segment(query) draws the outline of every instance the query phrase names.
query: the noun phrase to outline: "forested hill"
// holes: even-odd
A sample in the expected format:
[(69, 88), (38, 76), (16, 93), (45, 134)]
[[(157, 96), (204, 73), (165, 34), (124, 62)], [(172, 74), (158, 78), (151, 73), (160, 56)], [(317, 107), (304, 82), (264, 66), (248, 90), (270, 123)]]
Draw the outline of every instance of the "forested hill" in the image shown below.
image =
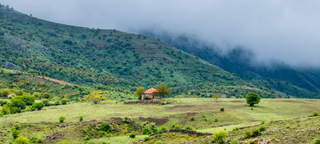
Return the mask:
[(38, 19), (1, 5), (0, 10), (0, 65), (3, 66), (11, 63), (24, 70), (35, 75), (42, 75), (72, 83), (84, 85), (90, 85), (101, 84), (116, 87), (120, 87), (132, 90), (140, 85), (148, 87), (164, 82), (170, 86), (179, 88), (184, 87), (189, 87), (206, 83), (221, 85), (236, 85), (244, 83), (240, 78), (192, 55), (182, 51), (172, 46), (155, 39), (145, 36), (126, 33), (115, 30), (104, 30), (78, 27), (59, 24)]
[(252, 53), (242, 48), (235, 48), (227, 54), (220, 54), (219, 48), (213, 45), (208, 44), (199, 39), (185, 35), (176, 36), (171, 34), (167, 32), (155, 32), (149, 30), (145, 31), (141, 31), (141, 33), (160, 40), (170, 44), (177, 47), (186, 52), (191, 53), (200, 58), (207, 61), (212, 63), (229, 72), (234, 74), (247, 81), (253, 83), (258, 86), (262, 86), (282, 92), (286, 94), (303, 98), (320, 98), (320, 69), (315, 69), (295, 68), (286, 64), (282, 62), (274, 62), (269, 65), (252, 65), (251, 62), (255, 60), (252, 57)]

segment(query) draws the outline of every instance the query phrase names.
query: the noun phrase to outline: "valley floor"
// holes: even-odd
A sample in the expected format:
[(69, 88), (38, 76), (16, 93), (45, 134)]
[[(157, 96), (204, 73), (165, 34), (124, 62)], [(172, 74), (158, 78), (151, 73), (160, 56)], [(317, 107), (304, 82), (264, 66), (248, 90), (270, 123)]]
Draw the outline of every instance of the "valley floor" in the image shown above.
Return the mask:
[[(285, 132), (277, 137), (277, 135), (267, 136), (263, 135), (259, 138), (267, 138), (272, 140), (281, 139), (287, 134), (291, 137), (290, 129), (285, 129), (286, 125), (290, 125), (298, 130), (297, 123), (301, 119), (306, 120), (307, 124), (299, 125), (299, 130), (312, 128), (311, 123), (315, 125), (320, 126), (319, 118), (307, 118), (315, 111), (320, 111), (320, 100), (310, 99), (262, 99), (260, 103), (254, 107), (250, 107), (246, 104), (245, 99), (220, 99), (216, 102), (214, 99), (191, 98), (176, 99), (164, 99), (164, 103), (168, 100), (169, 104), (161, 105), (131, 105), (113, 101), (109, 102), (103, 102), (99, 104), (85, 103), (73, 103), (66, 105), (45, 107), (44, 110), (7, 115), (0, 117), (0, 140), (13, 141), (10, 131), (13, 124), (17, 123), (21, 124), (23, 128), (20, 135), (30, 138), (34, 137), (38, 138), (42, 138), (49, 143), (55, 143), (61, 141), (69, 141), (75, 143), (79, 143), (83, 142), (83, 135), (81, 131), (87, 125), (101, 124), (101, 122), (110, 122), (119, 123), (119, 125), (123, 125), (122, 121), (126, 118), (139, 124), (147, 120), (151, 122), (155, 122), (158, 127), (164, 125), (169, 129), (175, 124), (180, 124), (184, 128), (188, 127), (199, 132), (206, 132), (213, 133), (221, 131), (227, 132), (227, 139), (231, 139), (238, 138), (243, 141), (247, 141), (243, 137), (243, 133), (246, 129), (235, 132), (231, 131), (236, 127), (245, 127), (249, 126), (260, 125), (261, 121), (265, 121), (269, 130), (274, 130), (281, 131), (273, 128), (279, 128)], [(98, 143), (106, 142), (115, 143), (127, 143), (131, 141), (137, 141), (146, 137), (137, 129), (137, 137), (133, 139), (125, 134), (115, 134), (109, 138), (101, 137), (91, 138), (90, 141)], [(168, 139), (169, 133), (157, 136), (167, 143), (180, 143), (172, 139)], [(300, 140), (304, 143), (313, 142), (317, 135), (315, 133), (313, 137), (306, 135), (307, 139)], [(53, 136), (55, 133), (61, 133), (64, 135), (50, 140), (45, 136)], [(65, 123), (62, 127), (59, 123), (59, 116), (66, 117)], [(192, 139), (195, 144), (200, 140), (207, 139), (204, 137)], [(79, 116), (83, 116), (85, 122), (79, 123)], [(224, 107), (223, 113), (219, 110)], [(194, 116), (194, 121), (189, 120)], [(283, 141), (277, 141), (280, 143), (286, 143)], [(294, 140), (299, 142), (299, 139)], [(271, 123), (275, 121), (278, 123)]]

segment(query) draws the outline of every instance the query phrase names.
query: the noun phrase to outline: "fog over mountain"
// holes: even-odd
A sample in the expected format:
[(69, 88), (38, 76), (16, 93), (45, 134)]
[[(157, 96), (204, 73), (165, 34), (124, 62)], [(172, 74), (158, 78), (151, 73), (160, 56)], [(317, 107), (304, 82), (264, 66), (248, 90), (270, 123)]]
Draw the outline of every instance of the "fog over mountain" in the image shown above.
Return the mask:
[(141, 0), (80, 0), (54, 0), (2, 0), (1, 4), (8, 5), (21, 12), (28, 14), (32, 14), (36, 17), (55, 22), (86, 27), (106, 29), (116, 29), (129, 32), (138, 32), (141, 30), (150, 30), (157, 32), (167, 31), (175, 35), (186, 34), (195, 37), (205, 43), (219, 47), (222, 51), (239, 46), (251, 50), (259, 60), (280, 60), (293, 65), (306, 66), (320, 66), (319, 49), (320, 51), (320, 41), (318, 40), (320, 36), (320, 1), (312, 0), (307, 1), (289, 0), (270, 0), (266, 1), (248, 0), (236, 1), (238, 0), (204, 0), (200, 1), (188, 0), (163, 0), (159, 1)]

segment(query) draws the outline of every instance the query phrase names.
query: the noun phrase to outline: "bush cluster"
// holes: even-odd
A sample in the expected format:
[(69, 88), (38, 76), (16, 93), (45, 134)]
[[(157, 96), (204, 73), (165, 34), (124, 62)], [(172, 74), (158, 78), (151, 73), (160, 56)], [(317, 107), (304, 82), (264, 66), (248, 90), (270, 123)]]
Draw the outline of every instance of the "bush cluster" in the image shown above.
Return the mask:
[(131, 138), (135, 138), (136, 137), (136, 133), (135, 132), (131, 132), (133, 133), (130, 133), (129, 137)]
[(226, 138), (227, 134), (226, 136), (226, 132), (222, 131), (219, 132), (214, 134), (213, 138), (213, 142), (222, 143), (223, 143)]
[(40, 102), (36, 103), (35, 102), (32, 106), (32, 110), (40, 110), (46, 105), (44, 103)]
[(62, 123), (64, 123), (65, 118), (66, 119), (64, 116), (60, 116), (59, 118), (59, 122)]
[(108, 133), (112, 132), (112, 128), (110, 124), (108, 123), (102, 123), (100, 127), (100, 130), (104, 131)]
[(22, 136), (21, 136), (17, 138), (16, 137), (15, 142), (17, 144), (31, 144), (29, 139)]
[(266, 130), (266, 126), (261, 126), (257, 129), (252, 130), (252, 132), (250, 131), (245, 131), (244, 133), (244, 137), (247, 138), (259, 136), (261, 135), (261, 131), (265, 131)]

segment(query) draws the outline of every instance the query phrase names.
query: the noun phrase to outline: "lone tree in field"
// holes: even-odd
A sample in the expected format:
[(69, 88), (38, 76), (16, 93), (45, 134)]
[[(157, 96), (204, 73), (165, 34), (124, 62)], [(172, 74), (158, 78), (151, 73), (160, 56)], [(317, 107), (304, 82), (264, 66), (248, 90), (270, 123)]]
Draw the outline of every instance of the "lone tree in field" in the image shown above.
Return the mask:
[(163, 84), (159, 84), (161, 85), (157, 87), (157, 95), (163, 96), (166, 95), (170, 95), (172, 92), (172, 88), (169, 88), (165, 83), (161, 83)]
[(212, 98), (216, 100), (217, 103), (218, 98), (222, 97), (221, 96), (221, 94), (214, 93), (216, 94), (213, 94)]
[(140, 87), (138, 88), (137, 88), (135, 93), (134, 93), (137, 98), (140, 99), (141, 99), (142, 95), (145, 91), (145, 88), (144, 87)]
[(246, 100), (247, 104), (251, 105), (249, 106), (254, 106), (254, 104), (258, 104), (259, 103), (261, 98), (260, 98), (258, 94), (250, 92), (250, 94), (249, 92), (246, 96)]

